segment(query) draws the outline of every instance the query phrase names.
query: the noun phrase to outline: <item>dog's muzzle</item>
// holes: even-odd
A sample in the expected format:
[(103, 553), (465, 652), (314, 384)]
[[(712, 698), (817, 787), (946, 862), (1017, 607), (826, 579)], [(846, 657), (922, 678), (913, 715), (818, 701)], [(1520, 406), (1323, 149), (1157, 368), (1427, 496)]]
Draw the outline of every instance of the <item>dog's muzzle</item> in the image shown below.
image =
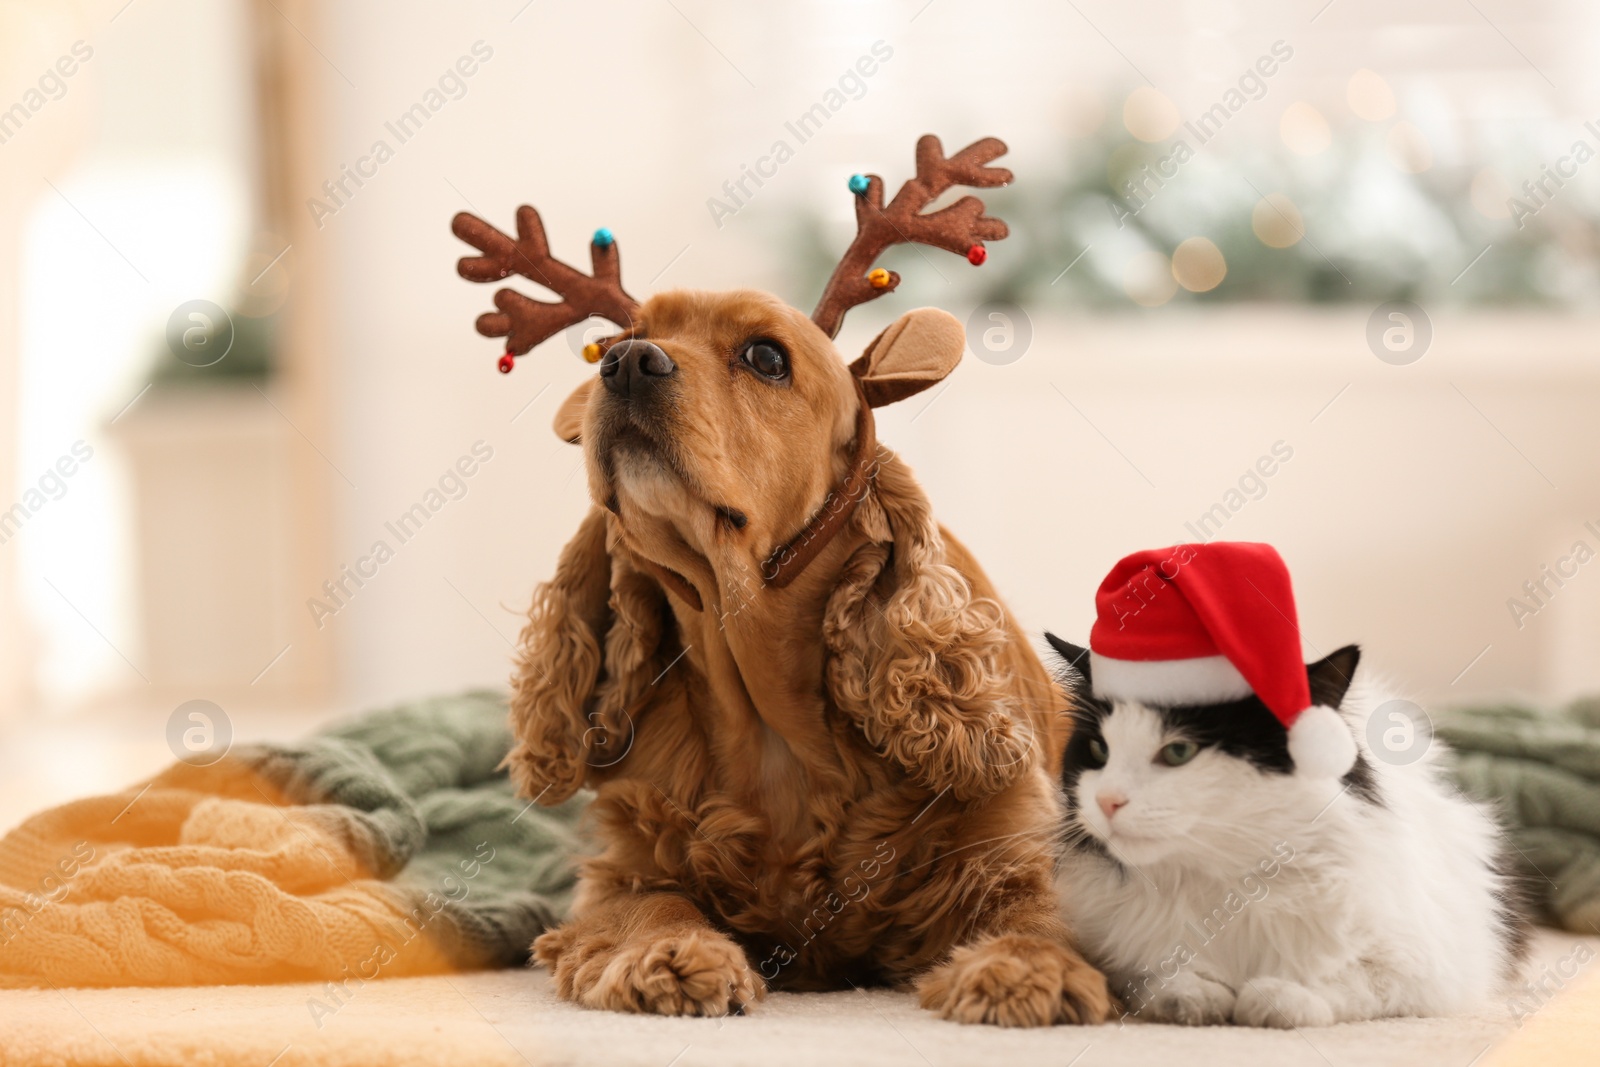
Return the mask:
[(630, 338), (622, 340), (608, 348), (599, 366), (599, 374), (606, 390), (624, 400), (632, 400), (653, 392), (660, 383), (676, 374), (677, 366), (661, 348), (648, 341)]

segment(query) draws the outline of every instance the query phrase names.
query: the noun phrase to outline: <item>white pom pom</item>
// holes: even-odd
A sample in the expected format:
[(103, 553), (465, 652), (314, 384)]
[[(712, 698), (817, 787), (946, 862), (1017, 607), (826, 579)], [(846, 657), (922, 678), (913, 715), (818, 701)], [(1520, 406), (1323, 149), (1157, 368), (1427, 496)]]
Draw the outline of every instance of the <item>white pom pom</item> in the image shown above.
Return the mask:
[(1296, 719), (1288, 733), (1288, 750), (1299, 774), (1319, 778), (1340, 778), (1353, 768), (1357, 753), (1356, 743), (1350, 728), (1337, 711), (1330, 707), (1318, 705), (1306, 709)]

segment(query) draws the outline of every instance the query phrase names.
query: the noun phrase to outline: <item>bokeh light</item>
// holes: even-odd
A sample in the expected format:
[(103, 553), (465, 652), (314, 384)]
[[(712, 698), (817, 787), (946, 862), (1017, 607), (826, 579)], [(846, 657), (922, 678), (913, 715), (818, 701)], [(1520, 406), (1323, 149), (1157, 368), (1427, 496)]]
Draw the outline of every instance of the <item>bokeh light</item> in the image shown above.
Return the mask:
[(1134, 137), (1147, 142), (1156, 142), (1166, 140), (1175, 132), (1181, 121), (1181, 116), (1175, 104), (1165, 95), (1152, 87), (1140, 87), (1131, 92), (1124, 105), (1123, 114), (1125, 126)]
[(1347, 85), (1346, 98), (1351, 111), (1364, 120), (1377, 122), (1390, 118), (1395, 114), (1396, 108), (1394, 93), (1386, 79), (1370, 69), (1363, 68), (1357, 70), (1351, 77)]
[(1252, 230), (1260, 241), (1269, 247), (1281, 249), (1291, 247), (1300, 241), (1304, 234), (1304, 222), (1299, 209), (1289, 197), (1279, 193), (1272, 193), (1257, 202), (1252, 211)]
[(1192, 292), (1207, 292), (1217, 287), (1225, 278), (1227, 271), (1226, 259), (1215, 243), (1203, 236), (1193, 236), (1180, 243), (1174, 251), (1171, 263), (1173, 277), (1181, 286)]
[(1305, 101), (1295, 101), (1285, 110), (1280, 120), (1280, 136), (1286, 147), (1295, 154), (1308, 156), (1318, 154), (1326, 150), (1331, 145), (1331, 132), (1325, 117), (1316, 107)]

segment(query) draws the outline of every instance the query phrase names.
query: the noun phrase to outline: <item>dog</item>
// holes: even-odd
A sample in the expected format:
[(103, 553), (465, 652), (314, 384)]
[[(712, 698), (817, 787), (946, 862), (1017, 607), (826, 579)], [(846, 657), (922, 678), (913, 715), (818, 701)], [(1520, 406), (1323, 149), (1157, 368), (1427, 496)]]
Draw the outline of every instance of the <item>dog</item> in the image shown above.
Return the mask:
[[(928, 499), (902, 459), (876, 441), (871, 409), (942, 381), (966, 346), (960, 322), (935, 308), (906, 313), (847, 368), (831, 341), (843, 302), (860, 302), (862, 270), (846, 256), (845, 296), (834, 283), (814, 319), (763, 292), (667, 291), (635, 307), (612, 294), (625, 330), (606, 344), (597, 375), (560, 408), (557, 433), (582, 445), (593, 507), (561, 554), (554, 577), (538, 589), (517, 652), (510, 711), (516, 744), (506, 759), (519, 792), (548, 805), (589, 786), (600, 849), (584, 861), (571, 918), (532, 945), (563, 997), (591, 1008), (676, 1015), (716, 1015), (749, 1010), (771, 989), (820, 990), (877, 984), (916, 988), (921, 1005), (957, 1022), (1023, 1026), (1103, 1022), (1112, 1010), (1105, 979), (1075, 949), (1053, 896), (1060, 802), (1054, 783), (1068, 727), (1067, 703), (970, 553), (933, 518)], [(537, 214), (524, 207), (517, 243), (465, 215), (456, 231), (490, 254), (464, 276), (505, 277), (513, 244), (547, 285), (579, 288), (550, 266)], [(574, 312), (544, 312), (496, 296), (501, 311), (479, 320), (480, 331), (510, 338), (507, 358)], [(992, 139), (946, 161), (935, 138), (918, 145), (918, 201), (943, 191), (933, 160), (969, 177), (995, 154)], [(615, 245), (595, 241), (595, 279), (616, 278)], [(911, 231), (900, 197), (884, 209), (880, 183), (862, 199)], [(956, 220), (966, 232), (983, 220), (980, 205)]]

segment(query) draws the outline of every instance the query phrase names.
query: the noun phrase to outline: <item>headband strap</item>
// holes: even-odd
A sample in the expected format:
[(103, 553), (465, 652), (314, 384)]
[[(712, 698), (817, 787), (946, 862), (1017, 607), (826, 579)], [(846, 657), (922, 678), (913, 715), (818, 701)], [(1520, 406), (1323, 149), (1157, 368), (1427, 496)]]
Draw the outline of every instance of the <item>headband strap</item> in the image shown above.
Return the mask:
[(799, 532), (775, 549), (762, 566), (762, 580), (771, 588), (784, 588), (793, 581), (845, 526), (868, 491), (876, 472), (876, 452), (875, 421), (860, 379), (852, 375), (859, 402), (856, 424), (855, 449), (850, 469), (842, 482), (830, 492), (819, 509)]

